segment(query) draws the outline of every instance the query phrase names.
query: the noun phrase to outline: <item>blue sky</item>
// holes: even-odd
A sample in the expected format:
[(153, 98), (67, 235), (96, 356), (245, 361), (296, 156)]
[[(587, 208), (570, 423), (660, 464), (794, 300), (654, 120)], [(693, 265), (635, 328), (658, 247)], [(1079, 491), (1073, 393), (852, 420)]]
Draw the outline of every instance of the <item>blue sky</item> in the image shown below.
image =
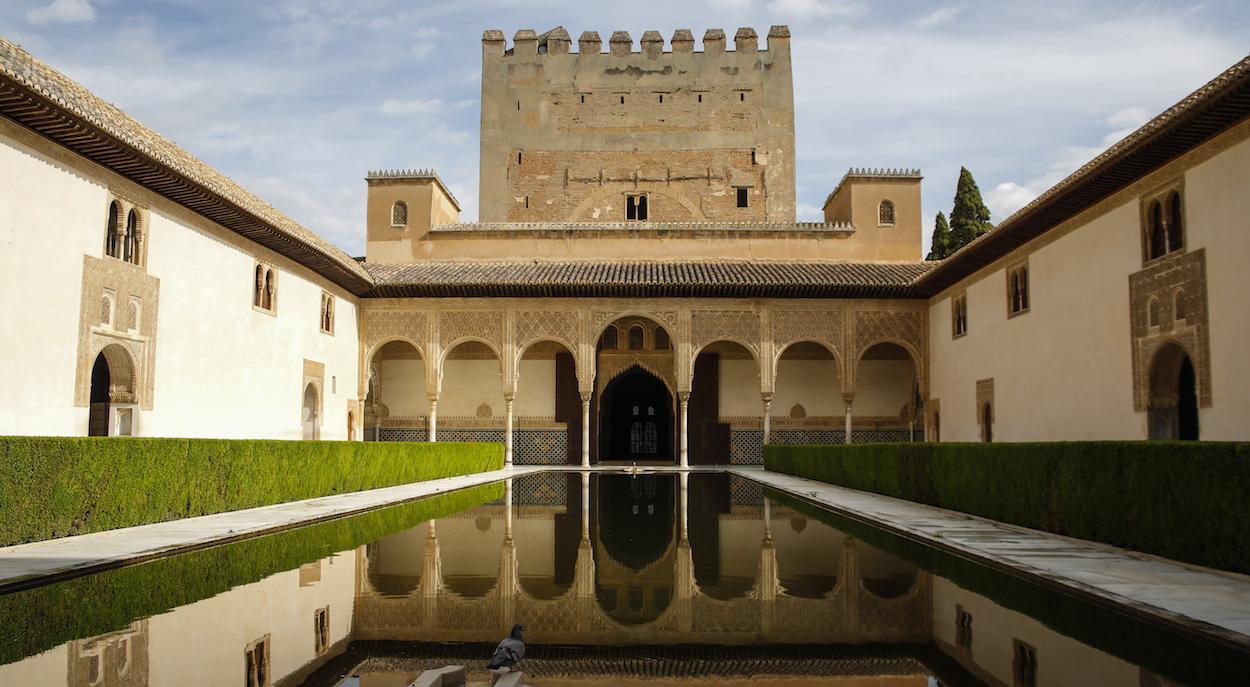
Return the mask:
[(248, 1), (7, 0), (0, 9), (0, 33), (176, 142), (354, 255), (363, 253), (365, 173), (373, 168), (434, 167), (458, 195), (467, 220), (476, 219), (481, 30), (566, 27), (574, 37), (584, 30), (628, 30), (637, 42), (644, 30), (690, 29), (755, 27), (762, 37), (770, 24), (789, 23), (793, 34), (799, 219), (818, 219), (820, 204), (849, 166), (919, 167), (924, 175), (925, 242), (937, 210), (949, 210), (960, 165), (970, 167), (997, 222), (1105, 148), (1242, 57), (1250, 50), (1250, 4), (1240, 0), (1173, 2), (1101, 0), (1031, 2), (812, 0), (633, 0), (625, 4), (544, 0), (405, 2), (394, 0)]

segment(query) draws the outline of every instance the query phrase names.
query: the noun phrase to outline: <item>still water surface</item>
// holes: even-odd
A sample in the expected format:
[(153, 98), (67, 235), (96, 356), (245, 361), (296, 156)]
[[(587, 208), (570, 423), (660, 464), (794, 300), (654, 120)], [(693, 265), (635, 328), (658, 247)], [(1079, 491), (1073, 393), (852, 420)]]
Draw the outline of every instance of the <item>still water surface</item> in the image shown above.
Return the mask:
[(1247, 659), (1198, 638), (1179, 636), (848, 520), (728, 474), (624, 474), (551, 472), (0, 596), (0, 685), (336, 685), (343, 676), (359, 674), (361, 686), (405, 685), (423, 668), (463, 662), (481, 679), (490, 650), (514, 622), (524, 623), (530, 651), (524, 667), (533, 684), (872, 684), (1143, 685), (1235, 683)]

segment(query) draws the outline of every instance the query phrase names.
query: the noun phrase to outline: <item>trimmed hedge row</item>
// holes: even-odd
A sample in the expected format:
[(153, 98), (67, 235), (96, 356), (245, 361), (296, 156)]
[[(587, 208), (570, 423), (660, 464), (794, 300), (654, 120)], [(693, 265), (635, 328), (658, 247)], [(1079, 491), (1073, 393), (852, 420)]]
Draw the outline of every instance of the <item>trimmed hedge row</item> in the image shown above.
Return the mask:
[(0, 546), (29, 542), (375, 488), (498, 469), (503, 465), (503, 447), (499, 444), (235, 440), (149, 438), (0, 437)]
[(775, 471), (972, 514), (1014, 524), (1113, 545), (1216, 568), (1250, 573), (1250, 503), (1250, 444), (1200, 442), (1057, 442), (1053, 443), (923, 443), (802, 446), (776, 445), (765, 446), (765, 468)]
[(431, 520), (453, 514), (504, 497), (504, 484), (494, 483), (451, 492), (358, 515), (155, 560), (0, 596), (0, 665), (16, 661), (75, 639), (91, 637), (126, 627), (133, 620), (157, 615), (341, 552), (348, 551)]

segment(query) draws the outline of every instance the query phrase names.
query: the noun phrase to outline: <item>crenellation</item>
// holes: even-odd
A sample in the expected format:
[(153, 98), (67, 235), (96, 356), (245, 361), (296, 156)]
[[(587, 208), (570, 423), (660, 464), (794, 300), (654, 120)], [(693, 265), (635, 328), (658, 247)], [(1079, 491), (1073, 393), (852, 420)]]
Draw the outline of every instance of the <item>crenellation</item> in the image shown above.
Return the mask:
[(626, 31), (616, 31), (611, 36), (609, 42), (610, 53), (614, 56), (627, 56), (631, 54), (633, 45), (631, 35)]
[(758, 35), (754, 29), (747, 27), (743, 27), (738, 29), (735, 35), (735, 50), (740, 53), (754, 53), (758, 52)]
[(662, 36), (658, 31), (650, 30), (644, 33), (641, 40), (642, 52), (648, 59), (656, 59), (662, 54), (664, 45)]
[(571, 39), (567, 31), (561, 26), (559, 26), (539, 36), (539, 54), (544, 53), (554, 55), (558, 55), (569, 54), (571, 45)]
[(719, 55), (725, 52), (726, 41), (723, 29), (707, 29), (704, 34), (703, 40), (704, 54), (711, 56)]
[(694, 37), (691, 29), (676, 29), (671, 39), (672, 52), (676, 54), (689, 54), (693, 52), (694, 44)]
[(587, 55), (594, 54), (600, 54), (602, 51), (602, 42), (599, 34), (595, 31), (585, 31), (579, 36), (578, 43), (579, 54)]
[(513, 43), (514, 43), (513, 54), (519, 57), (525, 57), (537, 55), (538, 37), (536, 32), (531, 29), (521, 29), (514, 34)]
[(506, 42), (505, 35), (502, 30), (494, 29), (483, 31), (482, 40), (483, 59), (488, 57), (497, 58), (504, 56), (505, 52)]

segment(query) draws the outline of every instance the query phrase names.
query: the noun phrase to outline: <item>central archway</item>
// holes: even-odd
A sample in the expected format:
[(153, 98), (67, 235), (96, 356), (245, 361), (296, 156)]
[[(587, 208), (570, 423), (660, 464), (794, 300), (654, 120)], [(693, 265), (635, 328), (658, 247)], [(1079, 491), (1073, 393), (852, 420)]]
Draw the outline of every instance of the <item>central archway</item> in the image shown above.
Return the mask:
[(639, 366), (633, 366), (609, 382), (603, 392), (599, 406), (599, 455), (601, 460), (652, 461), (671, 461), (675, 460), (673, 413), (673, 398), (666, 385), (655, 375)]

